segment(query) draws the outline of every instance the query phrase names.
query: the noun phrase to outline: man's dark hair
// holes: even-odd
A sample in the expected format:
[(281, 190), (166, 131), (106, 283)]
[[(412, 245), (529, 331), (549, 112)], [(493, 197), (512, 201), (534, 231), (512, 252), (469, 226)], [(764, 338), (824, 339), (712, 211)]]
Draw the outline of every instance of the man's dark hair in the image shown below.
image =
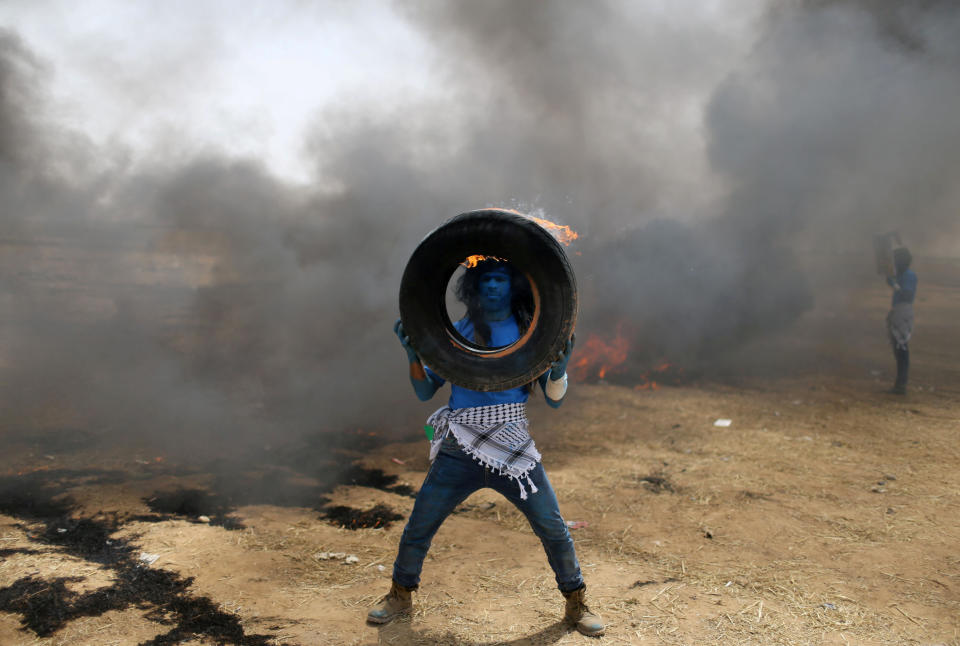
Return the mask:
[(508, 261), (493, 259), (484, 259), (472, 267), (467, 268), (458, 280), (455, 290), (456, 297), (467, 307), (466, 317), (472, 322), (474, 329), (474, 342), (481, 345), (487, 345), (491, 336), (490, 326), (485, 321), (481, 305), (480, 280), (483, 274), (496, 269), (508, 271), (511, 281), (511, 310), (518, 324), (520, 335), (524, 333), (529, 326), (534, 310), (534, 304), (532, 292), (526, 276), (521, 273)]
[(899, 247), (893, 251), (893, 257), (896, 273), (899, 274), (907, 270), (912, 262), (912, 255), (907, 247)]

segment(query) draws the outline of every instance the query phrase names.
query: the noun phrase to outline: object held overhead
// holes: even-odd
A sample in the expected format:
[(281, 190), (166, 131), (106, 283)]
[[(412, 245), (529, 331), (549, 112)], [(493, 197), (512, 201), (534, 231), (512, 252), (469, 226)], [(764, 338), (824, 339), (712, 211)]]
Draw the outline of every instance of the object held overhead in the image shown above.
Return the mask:
[[(500, 391), (530, 383), (547, 371), (574, 331), (578, 307), (575, 277), (563, 248), (551, 234), (533, 220), (507, 209), (484, 209), (456, 215), (427, 235), (411, 255), (402, 277), (399, 298), (400, 313), (404, 329), (412, 345), (425, 364), (441, 377), (461, 387), (479, 391)], [(533, 314), (529, 327), (516, 342), (504, 347), (492, 348), (479, 345), (457, 333), (447, 312), (446, 297), (448, 284), (456, 269), (472, 256), (485, 256), (509, 261), (528, 280), (533, 296)]]

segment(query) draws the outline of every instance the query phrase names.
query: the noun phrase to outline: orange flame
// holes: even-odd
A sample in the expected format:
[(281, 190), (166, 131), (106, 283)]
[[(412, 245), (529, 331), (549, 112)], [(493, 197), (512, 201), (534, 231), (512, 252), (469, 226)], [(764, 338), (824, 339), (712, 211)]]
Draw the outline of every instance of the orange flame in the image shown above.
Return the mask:
[(643, 390), (659, 390), (660, 386), (652, 377), (655, 376), (661, 376), (676, 379), (676, 377), (683, 373), (683, 370), (668, 361), (660, 361), (662, 362), (641, 376), (641, 382), (634, 386), (634, 390), (640, 391)]
[(623, 331), (622, 326), (618, 326), (616, 336), (613, 340), (608, 342), (599, 335), (591, 334), (581, 348), (577, 348), (575, 353), (580, 355), (572, 366), (572, 374), (576, 380), (583, 381), (595, 376), (599, 379), (603, 379), (607, 375), (615, 372), (627, 359), (629, 348), (629, 341)]
[[(571, 376), (578, 381), (600, 380), (615, 374), (625, 374), (627, 369), (626, 362), (632, 350), (631, 345), (632, 332), (628, 323), (624, 321), (617, 325), (615, 336), (611, 338), (592, 333), (583, 344), (577, 347), (570, 365)], [(677, 383), (683, 372), (681, 368), (666, 360), (661, 359), (657, 364), (638, 377), (638, 382), (634, 386), (634, 390), (659, 390), (662, 383)], [(634, 374), (635, 364), (629, 374)]]
[[(535, 222), (554, 236), (558, 241), (566, 246), (570, 245), (572, 241), (579, 238), (579, 234), (570, 227), (566, 225), (560, 225), (541, 217), (538, 217), (512, 209), (505, 208), (504, 210), (522, 216)], [(544, 215), (543, 209), (538, 209), (534, 212)]]
[(545, 219), (532, 216), (527, 214), (525, 217), (532, 220), (549, 232), (560, 242), (566, 246), (570, 245), (572, 241), (579, 238), (579, 234), (567, 225), (560, 225)]
[(488, 259), (506, 262), (506, 259), (495, 257), (497, 256), (487, 256), (476, 254), (467, 257), (464, 262), (460, 263), (464, 267), (469, 269), (477, 266), (481, 262)]

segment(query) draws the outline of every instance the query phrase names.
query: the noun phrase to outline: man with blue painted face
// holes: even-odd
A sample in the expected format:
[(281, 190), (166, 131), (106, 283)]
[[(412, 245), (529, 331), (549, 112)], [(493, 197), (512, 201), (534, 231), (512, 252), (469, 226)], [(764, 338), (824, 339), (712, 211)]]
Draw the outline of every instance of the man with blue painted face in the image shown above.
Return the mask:
[[(369, 622), (381, 624), (412, 610), (412, 593), (419, 585), (423, 562), (433, 537), (447, 516), (472, 493), (486, 486), (500, 492), (523, 513), (541, 541), (559, 589), (566, 600), (564, 618), (584, 635), (601, 636), (605, 628), (601, 618), (586, 606), (586, 589), (568, 526), (560, 514), (556, 495), (540, 462), (540, 455), (529, 433), (525, 407), (531, 391), (538, 384), (551, 408), (560, 407), (567, 389), (566, 367), (573, 345), (572, 337), (549, 370), (532, 384), (496, 392), (474, 391), (452, 384), (448, 404), (429, 417), (427, 428), (434, 428), (431, 444), (431, 464), (401, 538), (390, 591), (368, 614)], [(505, 261), (486, 259), (462, 273), (455, 292), (468, 311), (454, 326), (463, 337), (486, 347), (503, 347), (517, 341), (530, 324), (534, 302), (526, 278)], [(420, 400), (429, 400), (446, 381), (422, 365), (399, 320), (394, 328), (409, 356), (411, 384)]]

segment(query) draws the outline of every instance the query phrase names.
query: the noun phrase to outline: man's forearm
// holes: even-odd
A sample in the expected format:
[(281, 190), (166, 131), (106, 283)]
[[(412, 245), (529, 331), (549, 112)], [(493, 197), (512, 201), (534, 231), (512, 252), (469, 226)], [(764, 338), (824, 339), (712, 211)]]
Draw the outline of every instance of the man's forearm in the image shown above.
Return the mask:
[(416, 394), (421, 401), (426, 401), (432, 398), (438, 389), (437, 384), (427, 375), (423, 366), (419, 359), (415, 359), (410, 361), (410, 380)]

